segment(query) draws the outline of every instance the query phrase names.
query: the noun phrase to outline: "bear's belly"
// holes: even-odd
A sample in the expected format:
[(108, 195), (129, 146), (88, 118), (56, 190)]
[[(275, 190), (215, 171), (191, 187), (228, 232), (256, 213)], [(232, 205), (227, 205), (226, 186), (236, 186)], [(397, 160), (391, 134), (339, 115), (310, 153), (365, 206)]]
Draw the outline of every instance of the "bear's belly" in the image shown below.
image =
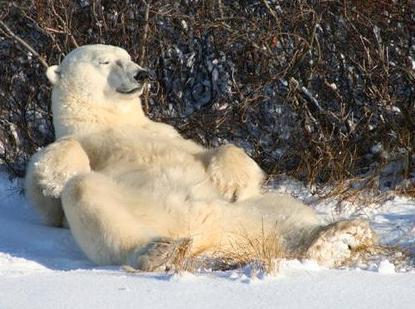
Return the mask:
[(167, 141), (151, 141), (144, 139), (130, 143), (127, 141), (118, 141), (111, 146), (107, 151), (100, 154), (100, 160), (94, 164), (92, 169), (114, 179), (118, 183), (131, 188), (141, 188), (145, 187), (149, 192), (177, 192), (181, 191), (195, 199), (199, 199), (214, 198), (218, 197), (217, 191), (208, 178), (204, 164), (194, 155), (185, 151), (186, 150)]
[(167, 145), (155, 142), (152, 142), (147, 144), (141, 144), (137, 143), (133, 145), (121, 144), (115, 145), (109, 149), (106, 155), (96, 162), (94, 170), (107, 174), (116, 175), (120, 173), (123, 174), (132, 170), (141, 171), (139, 170), (158, 169), (175, 169), (189, 165), (200, 170), (203, 167), (200, 161), (198, 161), (194, 155), (188, 153), (182, 149), (178, 148), (173, 145)]

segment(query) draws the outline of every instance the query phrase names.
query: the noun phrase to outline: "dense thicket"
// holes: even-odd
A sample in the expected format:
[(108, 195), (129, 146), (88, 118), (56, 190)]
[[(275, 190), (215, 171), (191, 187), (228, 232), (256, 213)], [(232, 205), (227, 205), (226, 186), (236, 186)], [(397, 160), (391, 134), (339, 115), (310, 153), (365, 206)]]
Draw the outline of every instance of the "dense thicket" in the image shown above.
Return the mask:
[[(28, 43), (51, 64), (58, 63), (67, 52), (79, 45), (93, 43), (113, 44), (126, 48), (137, 62), (156, 71), (158, 79), (144, 99), (144, 109), (151, 118), (170, 123), (186, 136), (208, 146), (231, 142), (242, 146), (270, 174), (286, 173), (311, 183), (341, 182), (356, 177), (363, 178), (363, 184), (382, 182), (381, 187), (394, 187), (404, 181), (406, 191), (413, 188), (415, 116), (415, 6), (413, 1), (303, 0), (249, 0), (240, 1), (212, 0), (175, 1), (159, 0), (126, 0), (122, 1), (90, 0), (34, 0), (30, 1), (1, 1), (0, 19), (16, 34)], [(35, 150), (53, 140), (50, 106), (50, 88), (44, 75), (44, 69), (36, 58), (12, 38), (5, 28), (0, 25), (0, 158), (13, 175), (23, 176), (26, 160)]]

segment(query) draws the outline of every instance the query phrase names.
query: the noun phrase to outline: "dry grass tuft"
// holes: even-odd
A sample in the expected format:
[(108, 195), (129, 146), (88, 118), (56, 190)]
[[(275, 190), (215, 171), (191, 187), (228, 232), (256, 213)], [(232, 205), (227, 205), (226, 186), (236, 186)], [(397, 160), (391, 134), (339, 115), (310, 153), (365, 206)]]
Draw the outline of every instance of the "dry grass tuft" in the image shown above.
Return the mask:
[(166, 271), (170, 273), (195, 272), (205, 269), (215, 271), (224, 271), (249, 266), (250, 271), (253, 276), (258, 273), (275, 274), (278, 272), (278, 260), (288, 256), (280, 235), (277, 226), (269, 232), (266, 232), (262, 224), (261, 232), (258, 237), (253, 237), (243, 230), (235, 235), (230, 244), (230, 250), (222, 251), (217, 251), (204, 255), (191, 255), (190, 251), (192, 243), (190, 238), (186, 238), (180, 242), (170, 257)]
[(414, 259), (414, 255), (409, 251), (404, 248), (397, 246), (391, 246), (375, 244), (365, 244), (353, 249), (350, 258), (344, 261), (340, 266), (347, 267), (358, 267), (363, 269), (367, 269), (373, 264), (378, 264), (380, 260), (384, 260), (387, 259), (390, 263), (394, 264), (397, 271), (401, 270), (405, 270), (409, 268), (413, 269), (415, 260)]
[(262, 224), (262, 230), (259, 236), (255, 237), (250, 236), (244, 231), (236, 234), (230, 245), (231, 249), (229, 252), (222, 252), (222, 260), (226, 261), (226, 265), (236, 267), (242, 267), (250, 264), (252, 273), (263, 272), (269, 274), (276, 274), (278, 271), (278, 260), (290, 256), (284, 245), (276, 225), (270, 232), (266, 232)]
[(169, 258), (168, 266), (166, 268), (166, 272), (178, 273), (190, 271), (195, 271), (194, 264), (194, 258), (191, 254), (192, 238), (184, 238), (178, 242), (174, 250)]

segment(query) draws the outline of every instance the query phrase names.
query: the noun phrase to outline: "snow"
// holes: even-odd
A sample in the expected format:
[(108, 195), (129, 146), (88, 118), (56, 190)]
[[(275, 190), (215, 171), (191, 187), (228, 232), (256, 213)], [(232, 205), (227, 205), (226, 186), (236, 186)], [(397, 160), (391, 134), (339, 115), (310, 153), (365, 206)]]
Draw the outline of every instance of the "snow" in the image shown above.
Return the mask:
[(395, 265), (388, 261), (389, 260), (384, 260), (379, 264), (378, 271), (379, 273), (388, 274), (394, 274), (395, 272)]
[[(118, 267), (98, 267), (89, 262), (77, 246), (68, 230), (43, 226), (38, 217), (26, 203), (18, 189), (18, 183), (9, 183), (5, 175), (0, 175), (0, 308), (205, 308), (409, 308), (413, 308), (415, 297), (413, 290), (415, 282), (415, 271), (400, 273), (390, 261), (383, 259), (368, 271), (359, 269), (329, 270), (319, 266), (314, 261), (280, 260), (279, 273), (273, 276), (261, 274), (253, 276), (248, 268), (233, 271), (195, 274), (186, 273), (178, 275), (142, 273), (127, 273)], [(365, 213), (380, 236), (381, 242), (401, 245), (413, 250), (415, 242), (415, 201), (396, 199), (376, 208), (372, 208)], [(323, 215), (334, 217), (330, 203), (314, 205)], [(284, 191), (291, 189), (285, 186)]]
[(309, 272), (295, 271), (284, 273), (283, 277), (272, 280), (250, 283), (227, 277), (223, 278), (217, 275), (179, 278), (153, 275), (126, 275), (116, 271), (88, 271), (53, 272), (27, 275), (16, 278), (5, 277), (0, 280), (1, 308), (162, 308), (360, 308), (413, 308), (414, 298), (413, 294), (414, 274), (386, 275), (368, 272), (334, 271)]

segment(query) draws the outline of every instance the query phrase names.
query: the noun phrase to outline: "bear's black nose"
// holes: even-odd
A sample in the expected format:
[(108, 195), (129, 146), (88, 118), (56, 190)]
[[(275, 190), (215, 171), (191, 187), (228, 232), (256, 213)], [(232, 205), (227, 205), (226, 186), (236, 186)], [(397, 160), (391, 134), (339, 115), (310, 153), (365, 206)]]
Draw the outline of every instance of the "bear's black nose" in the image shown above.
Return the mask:
[(146, 70), (140, 70), (134, 75), (134, 79), (139, 82), (142, 82), (149, 79), (150, 77), (149, 72)]

